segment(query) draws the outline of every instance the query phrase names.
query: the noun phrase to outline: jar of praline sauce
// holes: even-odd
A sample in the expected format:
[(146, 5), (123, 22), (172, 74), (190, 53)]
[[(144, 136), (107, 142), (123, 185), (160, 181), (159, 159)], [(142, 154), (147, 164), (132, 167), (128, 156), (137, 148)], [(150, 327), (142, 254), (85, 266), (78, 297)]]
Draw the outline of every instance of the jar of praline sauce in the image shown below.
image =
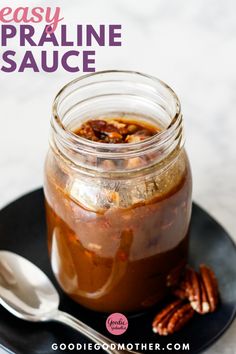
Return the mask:
[(183, 124), (179, 100), (174, 92), (164, 83), (153, 77), (134, 72), (108, 71), (84, 76), (71, 82), (60, 91), (54, 100), (50, 146), (45, 167), (45, 191), (49, 249), (53, 271), (61, 287), (70, 297), (83, 306), (98, 311), (108, 312), (141, 311), (162, 300), (176, 280), (186, 263), (188, 252), (188, 234), (191, 211), (191, 175), (189, 163), (184, 149)]

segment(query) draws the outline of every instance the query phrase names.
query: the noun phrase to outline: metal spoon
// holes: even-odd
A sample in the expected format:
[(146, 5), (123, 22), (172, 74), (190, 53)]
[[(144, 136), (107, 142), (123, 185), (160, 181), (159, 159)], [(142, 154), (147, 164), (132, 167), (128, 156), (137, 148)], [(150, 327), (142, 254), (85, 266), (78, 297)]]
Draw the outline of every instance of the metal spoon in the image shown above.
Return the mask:
[(94, 342), (101, 345), (105, 345), (104, 349), (108, 354), (135, 353), (130, 351), (114, 349), (116, 343), (101, 334), (74, 317), (58, 309), (59, 305), (59, 295), (55, 287), (44, 273), (32, 263), (26, 259), (14, 253), (7, 251), (0, 251), (0, 304), (6, 308), (10, 312), (17, 317), (29, 321), (37, 322), (46, 321), (57, 321), (65, 324), (71, 327), (87, 337)]

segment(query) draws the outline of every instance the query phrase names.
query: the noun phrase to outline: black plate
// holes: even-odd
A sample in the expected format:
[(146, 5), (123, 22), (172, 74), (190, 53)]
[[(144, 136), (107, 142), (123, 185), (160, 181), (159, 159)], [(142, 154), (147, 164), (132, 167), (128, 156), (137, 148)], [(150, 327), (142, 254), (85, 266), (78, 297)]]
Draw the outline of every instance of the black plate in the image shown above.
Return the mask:
[[(73, 302), (59, 290), (61, 297), (61, 309), (72, 314), (104, 334), (123, 343), (160, 343), (161, 348), (166, 348), (166, 343), (189, 343), (190, 347), (189, 354), (198, 353), (210, 345), (223, 333), (233, 320), (236, 310), (236, 250), (232, 241), (224, 229), (203, 210), (194, 204), (191, 225), (190, 263), (195, 266), (203, 262), (213, 267), (219, 280), (221, 303), (218, 309), (215, 313), (203, 316), (197, 315), (192, 320), (184, 329), (172, 336), (166, 337), (161, 337), (152, 333), (151, 323), (157, 309), (153, 309), (147, 313), (129, 316), (129, 327), (126, 333), (119, 337), (110, 335), (107, 331), (105, 325), (106, 316), (87, 310)], [(51, 279), (58, 288), (51, 270), (47, 252), (43, 198), (42, 188), (26, 195), (7, 206), (0, 213), (0, 248), (13, 251), (29, 259), (42, 269)], [(16, 353), (25, 354), (50, 354), (55, 352), (51, 347), (52, 343), (86, 343), (87, 340), (69, 328), (56, 323), (30, 323), (15, 318), (4, 309), (0, 307), (0, 343), (7, 348)], [(61, 352), (66, 353), (72, 352), (67, 350)], [(162, 353), (169, 352), (163, 349)]]

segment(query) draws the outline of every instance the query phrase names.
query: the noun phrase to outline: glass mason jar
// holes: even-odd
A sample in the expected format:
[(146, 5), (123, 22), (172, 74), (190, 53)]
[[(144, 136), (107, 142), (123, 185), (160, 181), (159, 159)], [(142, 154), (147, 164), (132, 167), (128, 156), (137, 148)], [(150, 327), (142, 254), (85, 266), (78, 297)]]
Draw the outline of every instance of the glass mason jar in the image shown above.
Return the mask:
[[(120, 71), (106, 71), (84, 76), (69, 83), (56, 96), (53, 106), (50, 146), (45, 165), (45, 191), (49, 249), (53, 271), (61, 287), (69, 296), (82, 305), (94, 310), (107, 312), (140, 311), (160, 301), (168, 292), (169, 286), (174, 284), (186, 263), (188, 252), (188, 234), (191, 211), (191, 193), (192, 185), (190, 167), (184, 148), (183, 125), (180, 103), (175, 93), (164, 83), (153, 77), (134, 72)], [(145, 122), (161, 129), (160, 133), (141, 141), (128, 144), (111, 144), (91, 141), (78, 136), (73, 132), (87, 119), (108, 118), (116, 117), (139, 122)]]

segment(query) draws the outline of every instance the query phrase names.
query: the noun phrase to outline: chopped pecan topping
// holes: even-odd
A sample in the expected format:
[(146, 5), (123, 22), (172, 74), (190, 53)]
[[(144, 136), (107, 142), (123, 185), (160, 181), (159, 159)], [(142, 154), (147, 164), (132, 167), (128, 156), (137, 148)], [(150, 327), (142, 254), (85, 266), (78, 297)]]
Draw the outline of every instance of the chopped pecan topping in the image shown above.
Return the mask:
[(75, 135), (76, 134), (86, 139), (98, 142), (111, 143), (134, 143), (139, 142), (148, 138), (154, 135), (160, 131), (157, 127), (151, 126), (141, 122), (137, 121), (131, 121), (116, 118), (108, 120), (97, 119), (93, 120), (89, 120), (82, 124), (80, 128), (75, 131)]
[(154, 319), (152, 326), (154, 332), (160, 335), (165, 335), (172, 334), (177, 331), (181, 329), (194, 315), (194, 311), (190, 304), (185, 302), (181, 300), (175, 300), (167, 306), (159, 313), (158, 313)]

